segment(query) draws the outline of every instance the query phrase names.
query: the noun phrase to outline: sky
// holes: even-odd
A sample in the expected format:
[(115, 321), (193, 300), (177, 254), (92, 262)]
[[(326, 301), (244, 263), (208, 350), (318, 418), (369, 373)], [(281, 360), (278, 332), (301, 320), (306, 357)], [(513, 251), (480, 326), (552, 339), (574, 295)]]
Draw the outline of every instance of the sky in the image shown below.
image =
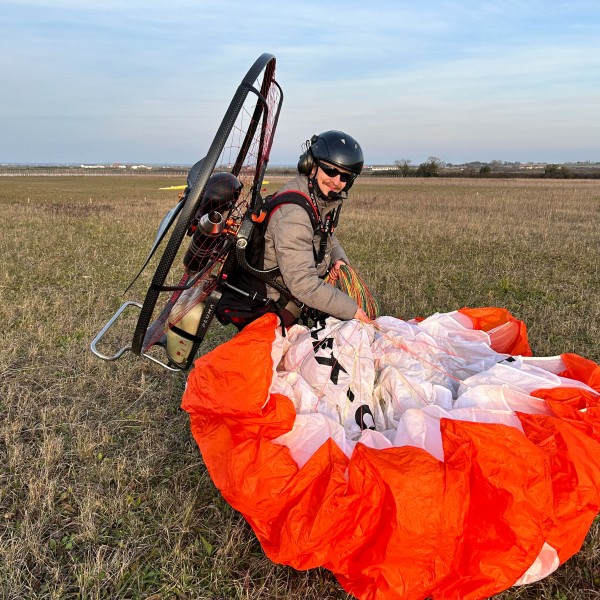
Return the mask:
[(235, 90), (253, 61), (266, 51), (277, 58), (277, 79), (284, 91), (284, 103), (272, 151), (271, 165), (295, 164), (304, 140), (328, 128), (346, 131), (361, 143), (367, 164), (389, 164), (402, 159), (418, 164), (433, 155), (453, 165), (471, 161), (545, 162), (600, 161), (600, 1), (438, 1), (421, 3), (396, 0), (305, 2), (233, 0), (0, 0), (0, 163), (99, 163), (192, 164), (205, 154)]

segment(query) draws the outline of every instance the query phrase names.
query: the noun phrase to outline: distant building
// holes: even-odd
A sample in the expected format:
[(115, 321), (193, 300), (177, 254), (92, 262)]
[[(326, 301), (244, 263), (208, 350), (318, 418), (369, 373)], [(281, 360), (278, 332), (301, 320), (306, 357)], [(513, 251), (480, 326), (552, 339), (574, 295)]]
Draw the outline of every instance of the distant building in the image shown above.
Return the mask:
[(372, 165), (374, 166), (366, 167), (367, 170), (378, 171), (387, 171), (398, 170), (399, 167), (398, 167), (394, 165)]

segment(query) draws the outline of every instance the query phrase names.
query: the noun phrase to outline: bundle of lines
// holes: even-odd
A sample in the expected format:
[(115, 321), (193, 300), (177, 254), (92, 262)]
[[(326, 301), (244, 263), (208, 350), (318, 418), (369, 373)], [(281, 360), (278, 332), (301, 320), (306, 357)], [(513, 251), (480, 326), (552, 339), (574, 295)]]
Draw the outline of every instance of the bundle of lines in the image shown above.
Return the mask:
[(358, 305), (363, 309), (370, 319), (375, 319), (380, 316), (381, 310), (379, 302), (369, 289), (366, 283), (356, 270), (348, 265), (342, 265), (339, 270), (339, 276), (337, 280), (332, 281), (329, 275), (324, 280), (344, 292), (357, 302)]

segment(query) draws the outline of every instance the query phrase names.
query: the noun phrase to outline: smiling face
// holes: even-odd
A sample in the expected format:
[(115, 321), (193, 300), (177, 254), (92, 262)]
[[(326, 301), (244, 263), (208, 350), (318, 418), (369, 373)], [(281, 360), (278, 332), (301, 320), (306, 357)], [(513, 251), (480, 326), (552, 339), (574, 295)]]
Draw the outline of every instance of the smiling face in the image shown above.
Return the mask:
[[(342, 181), (341, 178), (348, 179), (345, 175), (352, 177), (353, 174), (347, 170), (328, 163), (324, 161), (318, 161), (317, 163), (315, 176), (319, 187), (323, 195), (327, 197), (330, 192), (339, 193), (346, 187), (346, 181)], [(325, 171), (329, 171), (329, 174)]]

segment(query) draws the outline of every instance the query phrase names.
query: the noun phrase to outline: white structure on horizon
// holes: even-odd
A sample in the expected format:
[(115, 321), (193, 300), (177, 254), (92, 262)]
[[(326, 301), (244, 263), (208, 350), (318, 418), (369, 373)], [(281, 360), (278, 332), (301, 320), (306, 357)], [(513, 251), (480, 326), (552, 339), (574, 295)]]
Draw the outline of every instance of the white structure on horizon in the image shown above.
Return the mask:
[(370, 166), (366, 167), (366, 169), (374, 171), (388, 171), (395, 170), (399, 169), (399, 167), (395, 165), (372, 165), (374, 166)]

